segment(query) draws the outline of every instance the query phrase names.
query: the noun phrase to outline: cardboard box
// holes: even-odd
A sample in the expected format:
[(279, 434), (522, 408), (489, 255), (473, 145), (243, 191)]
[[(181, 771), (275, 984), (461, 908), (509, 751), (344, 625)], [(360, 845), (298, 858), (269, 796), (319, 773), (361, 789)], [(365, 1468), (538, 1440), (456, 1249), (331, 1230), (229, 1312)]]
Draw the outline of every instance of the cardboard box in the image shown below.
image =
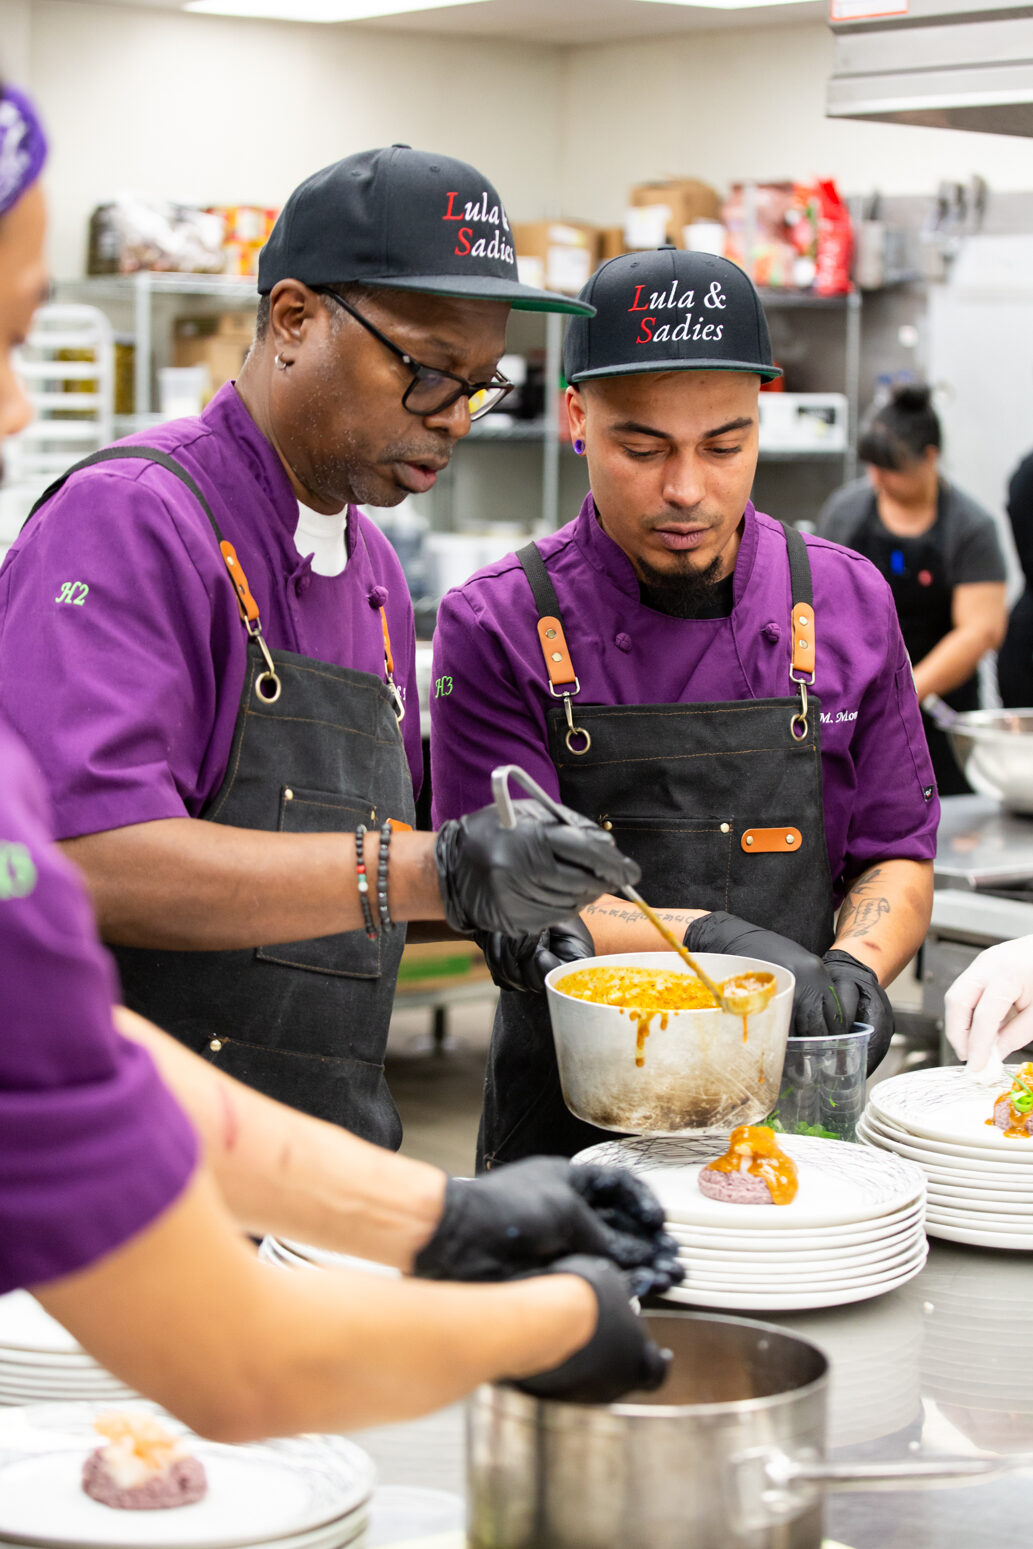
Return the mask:
[(174, 330), (172, 364), (176, 366), (208, 365), (213, 392), (236, 377), (251, 344), (254, 332), (254, 315), (247, 310), (200, 317), (176, 319)]
[(599, 262), (604, 263), (613, 258), (620, 256), (629, 250), (625, 241), (624, 230), (623, 226), (602, 228), (599, 233)]
[(578, 221), (540, 221), (513, 225), (512, 231), (521, 277), (525, 282), (570, 295), (577, 295), (598, 264), (599, 233), (594, 226)]
[(696, 220), (721, 219), (721, 198), (713, 187), (697, 179), (671, 179), (664, 181), (639, 184), (631, 189), (624, 224), (624, 236), (629, 248), (651, 248), (668, 241), (679, 247), (684, 247), (684, 228)]

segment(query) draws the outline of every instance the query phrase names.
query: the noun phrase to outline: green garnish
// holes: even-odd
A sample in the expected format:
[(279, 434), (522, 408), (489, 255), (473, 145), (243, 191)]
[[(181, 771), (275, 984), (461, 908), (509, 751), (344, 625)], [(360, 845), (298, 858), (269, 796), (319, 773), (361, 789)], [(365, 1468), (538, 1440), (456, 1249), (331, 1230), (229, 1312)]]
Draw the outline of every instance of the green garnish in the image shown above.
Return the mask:
[(1018, 1112), (1022, 1114), (1026, 1114), (1033, 1110), (1033, 1093), (1027, 1089), (1020, 1094), (1011, 1099), (1011, 1106)]

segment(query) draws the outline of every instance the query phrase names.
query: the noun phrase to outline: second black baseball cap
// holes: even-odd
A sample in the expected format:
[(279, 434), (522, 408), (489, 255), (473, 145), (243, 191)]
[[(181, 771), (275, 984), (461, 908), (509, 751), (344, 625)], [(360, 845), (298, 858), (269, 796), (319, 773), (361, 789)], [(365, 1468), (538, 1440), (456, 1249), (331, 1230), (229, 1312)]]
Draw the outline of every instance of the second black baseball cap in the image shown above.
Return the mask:
[(599, 267), (581, 291), (579, 299), (595, 308), (595, 316), (574, 318), (567, 330), (564, 348), (564, 374), (570, 384), (601, 377), (676, 370), (718, 370), (755, 373), (767, 382), (783, 374), (773, 362), (767, 322), (755, 287), (742, 269), (720, 256), (666, 246), (659, 249), (622, 255)]
[(281, 279), (294, 278), (312, 287), (359, 282), (382, 288), (505, 302), (515, 309), (591, 316), (592, 304), (520, 283), (512, 234), (504, 207), (494, 187), (474, 167), (453, 158), (396, 145), (354, 154), (315, 173), (292, 191), (259, 258), (258, 291), (267, 295)]

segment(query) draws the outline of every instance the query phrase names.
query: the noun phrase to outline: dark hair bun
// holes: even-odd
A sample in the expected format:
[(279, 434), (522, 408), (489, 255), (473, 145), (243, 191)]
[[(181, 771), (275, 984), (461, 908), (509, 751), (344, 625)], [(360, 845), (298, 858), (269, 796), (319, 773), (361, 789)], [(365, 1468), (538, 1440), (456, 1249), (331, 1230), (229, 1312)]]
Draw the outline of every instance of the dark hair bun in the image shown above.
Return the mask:
[(932, 389), (925, 383), (906, 382), (894, 387), (891, 400), (894, 407), (910, 413), (922, 413), (930, 410), (932, 398)]

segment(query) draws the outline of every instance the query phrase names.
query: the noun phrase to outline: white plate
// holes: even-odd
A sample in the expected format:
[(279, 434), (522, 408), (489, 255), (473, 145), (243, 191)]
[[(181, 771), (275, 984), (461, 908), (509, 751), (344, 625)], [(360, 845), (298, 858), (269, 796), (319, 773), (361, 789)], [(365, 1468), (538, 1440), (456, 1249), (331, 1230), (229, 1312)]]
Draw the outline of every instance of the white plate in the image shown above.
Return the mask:
[(85, 1362), (93, 1361), (67, 1330), (47, 1313), (43, 1308), (27, 1291), (17, 1290), (0, 1296), (0, 1347), (58, 1353), (63, 1357), (74, 1356)]
[[(338, 1522), (359, 1511), (372, 1494), (375, 1474), (371, 1459), (355, 1445), (340, 1438), (307, 1437), (243, 1447), (224, 1446), (199, 1439), (169, 1417), (160, 1416), (169, 1429), (186, 1437), (191, 1451), (203, 1461), (210, 1485), (204, 1501), (169, 1512), (115, 1512), (86, 1496), (81, 1487), (81, 1464), (100, 1442), (91, 1420), (111, 1405), (92, 1403), (36, 1405), (0, 1416), (0, 1537), (55, 1549), (129, 1549), (129, 1545), (171, 1549), (212, 1549), (293, 1539)], [(161, 1415), (154, 1405), (134, 1404), (132, 1410)]]
[(798, 1167), (800, 1187), (794, 1200), (787, 1206), (729, 1204), (701, 1194), (697, 1181), (704, 1164), (695, 1148), (679, 1139), (642, 1138), (601, 1144), (581, 1153), (573, 1161), (595, 1161), (627, 1166), (652, 1186), (669, 1217), (684, 1225), (745, 1230), (781, 1231), (854, 1224), (875, 1220), (922, 1199), (926, 1180), (916, 1164), (864, 1146), (809, 1137), (781, 1135), (778, 1142)]
[(759, 1295), (782, 1294), (802, 1290), (825, 1289), (865, 1283), (892, 1275), (913, 1263), (920, 1248), (911, 1243), (906, 1251), (893, 1254), (868, 1266), (847, 1266), (840, 1271), (830, 1268), (826, 1271), (780, 1275), (759, 1272), (742, 1276), (709, 1271), (696, 1265), (686, 1264), (686, 1277), (681, 1287), (684, 1291), (699, 1288), (754, 1292)]
[(975, 1226), (958, 1227), (938, 1222), (930, 1222), (927, 1226), (927, 1234), (932, 1237), (963, 1244), (1019, 1251), (1033, 1251), (1033, 1236), (1021, 1239), (980, 1229)]
[(1033, 1222), (1015, 1225), (1008, 1218), (991, 1216), (963, 1211), (957, 1211), (942, 1207), (929, 1210), (928, 1221), (932, 1223), (959, 1226), (972, 1226), (978, 1229), (1033, 1242)]
[(983, 1216), (995, 1216), (1018, 1225), (1025, 1224), (1033, 1231), (1033, 1204), (1024, 1208), (1015, 1206), (1013, 1202), (1000, 1198), (990, 1198), (976, 1194), (971, 1194), (929, 1183), (928, 1205)]
[(1017, 1154), (1019, 1165), (984, 1149), (964, 1144), (935, 1141), (906, 1131), (868, 1108), (858, 1123), (858, 1134), (865, 1130), (902, 1148), (909, 1148), (918, 1154), (924, 1165), (998, 1180), (1006, 1187), (1021, 1190), (1030, 1190), (1032, 1186), (1025, 1150)]
[(854, 1286), (823, 1290), (820, 1286), (782, 1295), (754, 1295), (736, 1292), (686, 1292), (676, 1287), (665, 1294), (665, 1298), (681, 1305), (705, 1307), (717, 1310), (770, 1311), (806, 1310), (844, 1305), (882, 1295), (903, 1285), (920, 1273), (925, 1261), (926, 1248), (911, 1264), (896, 1275)]
[(802, 1249), (783, 1250), (780, 1243), (776, 1246), (747, 1249), (706, 1246), (676, 1238), (681, 1256), (694, 1261), (742, 1266), (797, 1266), (820, 1265), (832, 1262), (838, 1264), (869, 1261), (873, 1253), (898, 1249), (922, 1236), (921, 1221), (915, 1220), (903, 1230), (859, 1244), (840, 1245), (826, 1243), (824, 1247), (812, 1246)]
[[(906, 1226), (920, 1222), (924, 1208), (924, 1199), (874, 1221), (839, 1227), (815, 1228), (778, 1232), (777, 1236), (767, 1233), (758, 1235), (754, 1230), (738, 1231), (724, 1226), (717, 1228), (683, 1224), (667, 1219), (666, 1229), (679, 1240), (697, 1242), (701, 1245), (716, 1247), (744, 1247), (756, 1252), (787, 1249), (820, 1248), (829, 1243), (846, 1246), (865, 1243), (892, 1233)], [(783, 1207), (768, 1206), (763, 1208), (774, 1211)]]
[(996, 1161), (1004, 1157), (1033, 1167), (1033, 1139), (1007, 1139), (997, 1127), (986, 1122), (991, 1117), (995, 1101), (1005, 1092), (1017, 1067), (1007, 1067), (1000, 1088), (986, 1088), (974, 1083), (963, 1066), (937, 1068), (901, 1074), (879, 1083), (870, 1092), (869, 1105), (874, 1113), (912, 1134), (921, 1136), (935, 1142), (972, 1147)]

